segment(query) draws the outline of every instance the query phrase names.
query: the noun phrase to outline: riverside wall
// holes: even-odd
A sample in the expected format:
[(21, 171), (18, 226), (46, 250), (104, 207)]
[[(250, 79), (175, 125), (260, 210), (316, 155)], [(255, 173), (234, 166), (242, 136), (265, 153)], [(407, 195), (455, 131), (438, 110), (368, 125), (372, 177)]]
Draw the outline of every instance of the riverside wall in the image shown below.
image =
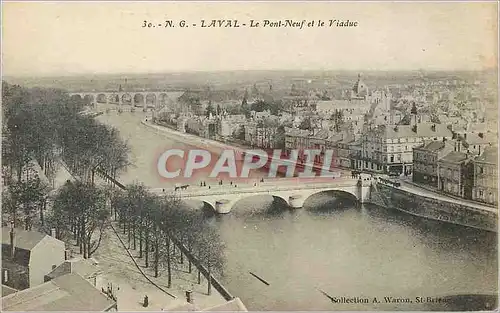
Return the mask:
[[(372, 194), (369, 202), (377, 205), (390, 207), (416, 216), (455, 224), (480, 229), (494, 232), (498, 232), (498, 213), (491, 210), (485, 209), (484, 210), (461, 204), (450, 201), (443, 201), (413, 193), (387, 185), (381, 184), (377, 184), (376, 190), (372, 190)], [(384, 203), (383, 198), (389, 203)]]

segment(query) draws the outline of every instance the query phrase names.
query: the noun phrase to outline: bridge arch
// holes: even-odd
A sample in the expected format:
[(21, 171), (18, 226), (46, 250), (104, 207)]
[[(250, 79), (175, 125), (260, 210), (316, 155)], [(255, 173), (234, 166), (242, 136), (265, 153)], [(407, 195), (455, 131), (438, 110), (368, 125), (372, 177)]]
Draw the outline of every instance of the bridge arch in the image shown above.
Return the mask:
[(145, 102), (145, 98), (143, 94), (141, 93), (136, 93), (133, 98), (133, 103), (134, 101), (135, 106), (143, 106), (143, 105)]
[(112, 93), (108, 95), (108, 102), (111, 103), (118, 104), (120, 101), (119, 95), (114, 93)]
[(108, 100), (106, 94), (102, 93), (101, 93), (96, 96), (96, 102), (99, 103), (105, 103), (109, 102), (106, 100)]
[(70, 97), (71, 100), (75, 101), (79, 101), (83, 100), (83, 96), (79, 94), (72, 94)]
[(131, 105), (133, 102), (132, 96), (128, 93), (126, 93), (121, 96), (122, 104), (124, 104)]
[(162, 106), (166, 106), (168, 104), (169, 100), (169, 98), (167, 94), (165, 93), (160, 93), (158, 97), (158, 105)]
[(327, 190), (322, 190), (311, 194), (304, 199), (304, 203), (313, 197), (316, 196), (323, 194), (326, 195), (341, 195), (351, 200), (356, 201), (358, 200), (358, 196), (350, 191), (335, 189), (331, 189)]
[(91, 94), (85, 94), (83, 98), (84, 102), (85, 105), (89, 105), (93, 103), (95, 99), (95, 96)]
[(152, 93), (147, 93), (146, 96), (145, 100), (147, 108), (148, 107), (155, 107), (157, 103), (157, 98), (156, 94)]

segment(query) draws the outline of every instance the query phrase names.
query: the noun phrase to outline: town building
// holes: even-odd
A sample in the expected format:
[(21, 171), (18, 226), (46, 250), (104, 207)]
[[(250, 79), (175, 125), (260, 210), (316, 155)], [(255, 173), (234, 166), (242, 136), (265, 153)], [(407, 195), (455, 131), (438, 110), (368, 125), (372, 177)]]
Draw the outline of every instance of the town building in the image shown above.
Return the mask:
[(20, 290), (30, 288), (38, 285), (44, 283), (44, 276), (65, 261), (66, 254), (64, 242), (46, 234), (34, 231), (27, 231), (18, 229), (2, 227), (2, 284)]
[(463, 150), (471, 154), (476, 155), (481, 155), (486, 147), (491, 147), (492, 145), (496, 145), (498, 138), (490, 133), (464, 133), (462, 141)]
[(355, 160), (353, 158), (355, 151), (353, 151), (352, 146), (355, 141), (355, 137), (351, 134), (347, 134), (343, 132), (330, 137), (327, 142), (327, 149), (332, 151), (333, 157), (332, 163), (334, 167), (343, 168), (349, 168), (353, 169), (356, 168)]
[(453, 135), (451, 131), (446, 125), (431, 123), (416, 123), (416, 116), (413, 116), (411, 125), (380, 125), (375, 127), (367, 128), (362, 137), (362, 156), (363, 164), (362, 169), (377, 172), (384, 172), (388, 173), (392, 172), (409, 175), (412, 171), (413, 157), (413, 148), (421, 146), (425, 140), (430, 140), (441, 141), (444, 139), (451, 139)]
[(117, 311), (117, 305), (116, 301), (111, 299), (79, 275), (74, 273), (70, 273), (55, 278), (49, 281), (31, 288), (10, 294), (2, 298), (2, 311), (14, 311), (18, 312), (25, 311), (64, 311), (68, 312), (73, 311)]
[(438, 190), (439, 190), (452, 195), (464, 198), (471, 199), (472, 187), (473, 181), (471, 173), (472, 173), (472, 164), (470, 156), (466, 153), (454, 150), (438, 160)]
[(217, 120), (217, 134), (224, 138), (232, 137), (239, 132), (241, 128), (245, 125), (246, 119), (244, 115), (221, 115)]
[(437, 163), (439, 159), (440, 159), (455, 149), (454, 144), (447, 141), (432, 141), (428, 142), (425, 142), (422, 146), (413, 148), (413, 173), (412, 180), (417, 183), (421, 183), (437, 188), (438, 186), (438, 176), (439, 178)]
[(478, 201), (496, 205), (498, 202), (498, 146), (493, 146), (491, 147), (486, 147), (480, 156), (476, 157), (473, 161), (473, 179), (472, 200)]
[(361, 77), (361, 74), (358, 74), (358, 78), (351, 89), (347, 92), (343, 91), (341, 99), (325, 100), (317, 101), (316, 106), (316, 111), (320, 114), (327, 116), (330, 116), (337, 111), (346, 112), (347, 117), (353, 120), (357, 120), (360, 116), (377, 107), (383, 108), (383, 111), (389, 111), (392, 96), (388, 90), (371, 92)]
[(303, 130), (295, 128), (291, 128), (285, 127), (285, 150), (289, 152), (292, 150), (296, 149), (300, 150), (309, 149), (310, 145), (310, 139), (311, 131), (307, 130)]

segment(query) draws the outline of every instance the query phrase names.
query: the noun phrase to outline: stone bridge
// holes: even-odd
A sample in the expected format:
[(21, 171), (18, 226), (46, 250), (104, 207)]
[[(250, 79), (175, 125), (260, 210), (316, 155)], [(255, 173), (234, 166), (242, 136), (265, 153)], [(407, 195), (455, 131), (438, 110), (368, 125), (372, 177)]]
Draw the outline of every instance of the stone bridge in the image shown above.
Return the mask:
[[(235, 203), (242, 199), (253, 196), (271, 195), (275, 198), (282, 198), (291, 208), (302, 208), (307, 198), (315, 194), (328, 191), (337, 191), (346, 193), (357, 200), (362, 203), (369, 200), (371, 187), (371, 181), (367, 179), (337, 178), (339, 179), (330, 179), (327, 183), (325, 180), (314, 182), (294, 183), (294, 179), (288, 183), (286, 178), (274, 183), (262, 183), (254, 185), (248, 185), (235, 187), (226, 185), (222, 186), (200, 187), (195, 187), (191, 186), (183, 190), (179, 189), (173, 193), (182, 200), (198, 200), (208, 204), (213, 208), (215, 212), (223, 214), (230, 212)], [(160, 193), (165, 192), (165, 189), (151, 189), (155, 193)]]
[(78, 97), (86, 101), (90, 104), (100, 103), (115, 104), (119, 106), (126, 105), (137, 107), (150, 108), (157, 109), (166, 106), (175, 104), (177, 100), (184, 92), (160, 91), (121, 91), (117, 92), (101, 91), (103, 92), (95, 91), (90, 92), (73, 92), (69, 93), (70, 97)]

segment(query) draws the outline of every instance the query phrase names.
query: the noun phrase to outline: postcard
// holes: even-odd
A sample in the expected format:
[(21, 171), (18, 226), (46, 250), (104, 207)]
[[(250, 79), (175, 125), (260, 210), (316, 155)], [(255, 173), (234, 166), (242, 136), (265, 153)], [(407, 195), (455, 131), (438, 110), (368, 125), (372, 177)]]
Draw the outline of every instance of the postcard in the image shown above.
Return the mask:
[(187, 2), (21, 2), (5, 1), (2, 6), (2, 311), (495, 311), (498, 306), (498, 2)]

